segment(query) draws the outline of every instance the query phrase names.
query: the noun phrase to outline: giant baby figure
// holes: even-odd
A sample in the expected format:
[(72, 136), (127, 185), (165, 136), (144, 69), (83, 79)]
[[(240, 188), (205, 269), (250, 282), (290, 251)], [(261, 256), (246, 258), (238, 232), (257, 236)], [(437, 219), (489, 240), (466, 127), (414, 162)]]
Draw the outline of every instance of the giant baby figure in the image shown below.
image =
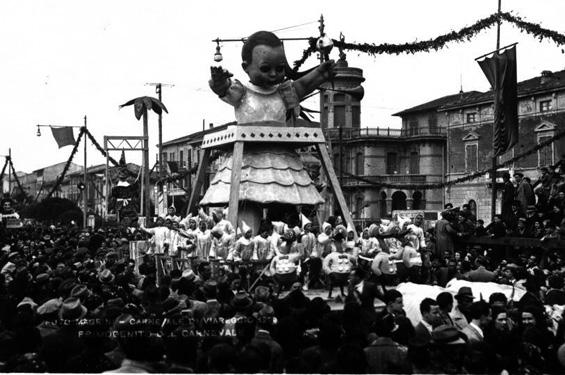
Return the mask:
[[(247, 38), (242, 49), (242, 67), (249, 78), (249, 83), (230, 78), (234, 75), (219, 67), (212, 67), (212, 77), (209, 82), (211, 89), (225, 102), (233, 106), (238, 126), (251, 125), (261, 125), (261, 122), (268, 121), (268, 126), (293, 126), (300, 111), (299, 101), (334, 76), (334, 61), (326, 61), (294, 81), (286, 78), (288, 66), (282, 41), (271, 32), (258, 31)], [(245, 201), (245, 207), (239, 214), (246, 216), (245, 210), (256, 204), (255, 216), (258, 216), (259, 208), (274, 203), (286, 205), (315, 205), (324, 202), (304, 167), (300, 158), (292, 146), (274, 143), (250, 144), (245, 145), (241, 170), (241, 181), (239, 198), (240, 204)], [(229, 190), (231, 179), (232, 156), (228, 156), (220, 166), (200, 204), (207, 205), (226, 205), (229, 201)], [(258, 226), (258, 218), (251, 219), (248, 215), (245, 219), (252, 227)]]

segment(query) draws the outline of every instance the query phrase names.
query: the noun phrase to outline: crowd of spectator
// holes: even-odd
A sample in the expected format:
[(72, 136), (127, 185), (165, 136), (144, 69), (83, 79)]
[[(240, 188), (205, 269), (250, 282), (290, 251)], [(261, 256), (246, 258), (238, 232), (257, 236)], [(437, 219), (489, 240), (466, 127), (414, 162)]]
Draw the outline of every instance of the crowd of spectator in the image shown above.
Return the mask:
[[(173, 210), (150, 227), (107, 227), (81, 230), (75, 225), (31, 225), (15, 230), (3, 230), (0, 240), (0, 371), (29, 372), (150, 372), (403, 373), (562, 373), (565, 368), (565, 324), (563, 318), (565, 265), (560, 251), (541, 251), (535, 248), (516, 249), (509, 256), (489, 246), (465, 243), (467, 237), (520, 235), (522, 222), (535, 229), (541, 222), (544, 241), (565, 234), (561, 218), (551, 214), (563, 195), (561, 179), (544, 177), (533, 190), (538, 197), (534, 205), (526, 203), (526, 216), (522, 217), (519, 194), (514, 196), (511, 213), (517, 218), (515, 229), (511, 224), (512, 215), (484, 227), (467, 205), (454, 209), (447, 207), (434, 227), (427, 227), (422, 215), (380, 219), (365, 228), (346, 227), (339, 217), (331, 217), (319, 226), (302, 216), (296, 223), (262, 221), (257, 234), (243, 222), (236, 231), (219, 210), (180, 219)], [(414, 325), (404, 310), (404, 295), (393, 287), (402, 281), (445, 287), (451, 279), (495, 283), (523, 291), (523, 298), (496, 292), (485, 299), (473, 293), (471, 287), (460, 287), (456, 294), (445, 292), (421, 300), (419, 321)], [(148, 243), (148, 248), (132, 258), (131, 244)], [(314, 298), (308, 289), (325, 291)], [(340, 287), (338, 296), (331, 298), (335, 287)]]

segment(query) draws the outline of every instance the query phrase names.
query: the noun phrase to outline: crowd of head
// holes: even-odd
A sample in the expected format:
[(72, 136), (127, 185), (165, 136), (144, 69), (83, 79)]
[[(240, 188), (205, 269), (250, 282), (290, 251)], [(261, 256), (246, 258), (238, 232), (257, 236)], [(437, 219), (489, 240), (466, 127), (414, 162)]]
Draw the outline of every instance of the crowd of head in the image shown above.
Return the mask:
[(543, 167), (539, 170), (540, 175), (536, 182), (532, 184), (531, 180), (520, 172), (514, 173), (514, 181), (506, 171), (503, 175), (501, 214), (496, 216), (493, 224), (485, 231), (479, 229), (479, 235), (487, 234), (496, 237), (506, 236), (549, 239), (565, 235), (565, 177), (560, 173), (561, 166), (554, 168)]
[[(565, 327), (559, 305), (565, 305), (563, 274), (565, 267), (558, 251), (542, 257), (534, 250), (514, 253), (510, 259), (488, 248), (456, 242), (462, 232), (450, 216), (470, 217), (469, 207), (444, 212), (445, 217), (429, 229), (420, 214), (412, 218), (381, 219), (362, 229), (344, 225), (338, 216), (329, 218), (318, 227), (304, 217), (295, 224), (262, 220), (257, 233), (243, 222), (236, 231), (220, 210), (180, 219), (172, 210), (152, 227), (110, 227), (82, 230), (75, 226), (37, 225), (2, 231), (0, 265), (0, 362), (2, 371), (49, 372), (157, 371), (162, 372), (419, 373), (447, 372), (451, 373), (518, 372), (561, 372), (565, 349)], [(410, 321), (403, 308), (403, 295), (392, 287), (402, 281), (443, 286), (453, 278), (477, 282), (493, 281), (525, 291), (520, 299), (494, 292), (487, 303), (463, 286), (454, 296), (447, 292), (421, 300), (419, 322)], [(322, 289), (324, 295), (309, 298), (308, 288)], [(340, 287), (340, 294), (332, 300), (333, 287)], [(376, 297), (384, 303), (375, 306)]]

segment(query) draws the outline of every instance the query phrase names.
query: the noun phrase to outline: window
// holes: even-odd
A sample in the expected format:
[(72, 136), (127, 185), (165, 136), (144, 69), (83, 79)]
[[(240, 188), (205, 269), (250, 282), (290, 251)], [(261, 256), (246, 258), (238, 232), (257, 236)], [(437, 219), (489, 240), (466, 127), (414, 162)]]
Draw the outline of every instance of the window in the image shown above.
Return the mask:
[(478, 143), (470, 143), (465, 145), (465, 170), (469, 172), (470, 171), (474, 171), (478, 170)]
[(387, 153), (386, 174), (393, 174), (397, 173), (398, 170), (397, 165), (397, 153), (392, 152), (388, 152), (390, 153)]
[(418, 120), (410, 120), (408, 126), (408, 135), (417, 135), (418, 133)]
[(364, 205), (364, 200), (363, 196), (359, 196), (357, 197), (356, 198), (355, 208), (356, 210), (356, 218), (359, 219), (365, 216), (363, 215)]
[(167, 160), (167, 153), (165, 152), (164, 151), (162, 155), (162, 159), (165, 163)]
[(357, 176), (361, 176), (364, 175), (364, 156), (362, 152), (358, 152), (356, 155), (356, 159), (355, 164), (356, 168), (355, 172)]
[(437, 121), (437, 114), (434, 112), (433, 112), (429, 114), (428, 118), (428, 122), (430, 133), (435, 134), (437, 131), (438, 126)]
[(353, 106), (351, 107), (352, 115), (352, 127), (360, 127), (360, 107), (358, 106)]
[(175, 155), (172, 151), (169, 155), (169, 161), (175, 161)]
[[(541, 148), (538, 152), (538, 167), (546, 166), (554, 164), (554, 142), (548, 146)], [(553, 137), (550, 135), (543, 135), (539, 134), (538, 137), (538, 144), (542, 143)]]
[(470, 123), (475, 123), (477, 120), (476, 113), (468, 113), (467, 116), (467, 121), (465, 122)]
[(184, 151), (182, 150), (179, 151), (179, 155), (180, 167), (182, 168), (186, 166), (186, 164), (184, 158)]
[(339, 153), (335, 153), (337, 154), (334, 154), (334, 164), (333, 166), (336, 173), (337, 174), (339, 175), (341, 170), (340, 156)]
[(419, 161), (419, 156), (418, 152), (411, 152), (410, 155), (410, 174), (420, 174)]
[(544, 101), (540, 101), (540, 112), (544, 112), (551, 111), (552, 109), (552, 101), (550, 100), (542, 100)]
[(345, 102), (346, 97), (345, 94), (337, 93), (333, 95), (334, 102)]
[(345, 106), (341, 105), (339, 106), (334, 106), (334, 122), (333, 127), (344, 127), (346, 126), (345, 119)]

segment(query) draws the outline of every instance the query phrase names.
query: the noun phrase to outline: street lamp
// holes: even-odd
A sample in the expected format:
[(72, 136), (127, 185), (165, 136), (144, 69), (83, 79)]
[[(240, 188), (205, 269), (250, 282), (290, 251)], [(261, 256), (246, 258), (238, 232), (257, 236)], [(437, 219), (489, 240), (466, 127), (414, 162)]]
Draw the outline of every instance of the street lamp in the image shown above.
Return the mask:
[(37, 131), (36, 135), (39, 137), (41, 136), (40, 125), (37, 125)]
[(214, 61), (217, 62), (221, 62), (223, 59), (223, 57), (220, 50), (220, 40), (218, 37), (216, 40), (217, 45), (216, 47), (216, 51), (214, 55)]

